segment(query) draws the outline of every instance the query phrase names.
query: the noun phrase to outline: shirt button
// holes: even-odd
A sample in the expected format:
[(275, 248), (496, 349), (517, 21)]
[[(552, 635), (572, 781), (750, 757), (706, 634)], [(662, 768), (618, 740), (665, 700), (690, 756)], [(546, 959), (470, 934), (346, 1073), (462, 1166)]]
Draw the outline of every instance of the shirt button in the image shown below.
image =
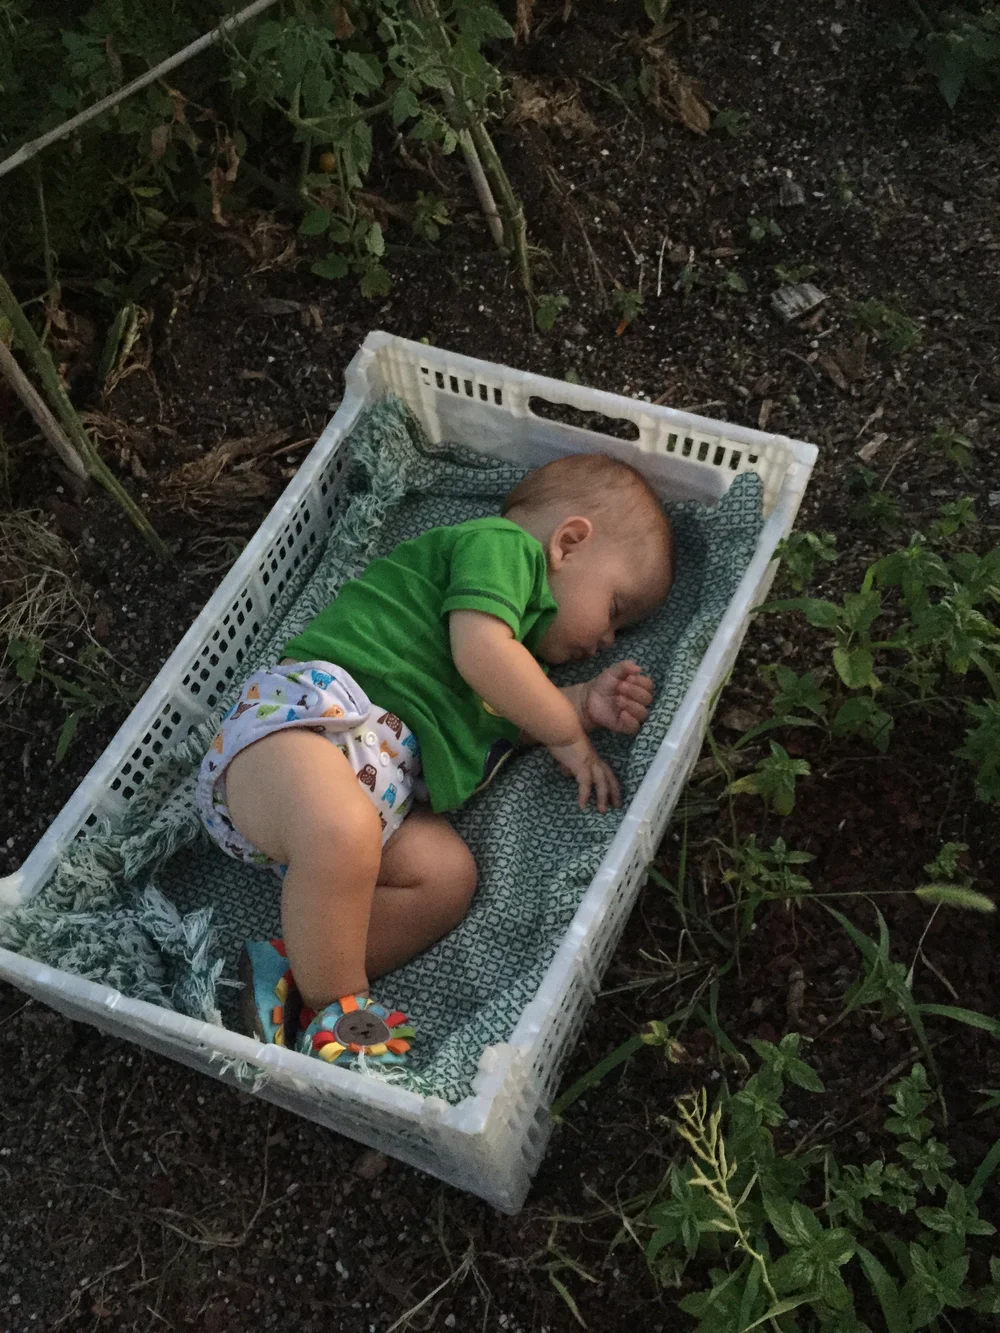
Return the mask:
[(370, 747), (374, 747), (377, 743), (377, 738), (374, 732), (370, 732), (365, 735), (364, 740), (365, 744)]
[(384, 766), (388, 765), (389, 761), (389, 756), (384, 752), (382, 752), (379, 757), (380, 764)]

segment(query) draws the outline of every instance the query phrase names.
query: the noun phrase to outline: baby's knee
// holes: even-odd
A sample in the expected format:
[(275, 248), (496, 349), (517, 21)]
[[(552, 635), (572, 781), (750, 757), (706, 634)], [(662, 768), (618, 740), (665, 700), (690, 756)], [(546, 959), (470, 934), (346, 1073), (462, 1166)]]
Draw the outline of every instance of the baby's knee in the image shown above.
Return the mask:
[(374, 876), (377, 872), (381, 851), (381, 827), (375, 807), (366, 797), (359, 801), (325, 805), (306, 812), (292, 824), (288, 836), (290, 862), (304, 862), (329, 864), (334, 868), (345, 864), (363, 862)]

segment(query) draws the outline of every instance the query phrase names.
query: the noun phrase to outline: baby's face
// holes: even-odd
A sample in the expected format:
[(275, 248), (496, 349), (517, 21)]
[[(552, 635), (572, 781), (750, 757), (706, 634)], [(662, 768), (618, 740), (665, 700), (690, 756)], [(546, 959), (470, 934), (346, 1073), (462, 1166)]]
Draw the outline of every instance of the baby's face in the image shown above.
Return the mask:
[(646, 555), (630, 547), (621, 547), (607, 540), (588, 542), (557, 568), (549, 569), (549, 584), (559, 610), (537, 646), (537, 656), (554, 665), (590, 658), (613, 647), (617, 631), (646, 619), (667, 596), (671, 580), (659, 543), (651, 541)]

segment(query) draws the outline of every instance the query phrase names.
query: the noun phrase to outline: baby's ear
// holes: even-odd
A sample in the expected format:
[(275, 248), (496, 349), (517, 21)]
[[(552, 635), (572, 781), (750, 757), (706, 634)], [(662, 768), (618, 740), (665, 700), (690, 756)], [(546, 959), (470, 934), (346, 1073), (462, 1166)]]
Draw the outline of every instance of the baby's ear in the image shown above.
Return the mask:
[(549, 554), (553, 567), (558, 568), (566, 558), (583, 546), (593, 536), (593, 523), (585, 516), (572, 516), (562, 522), (554, 532), (550, 542)]

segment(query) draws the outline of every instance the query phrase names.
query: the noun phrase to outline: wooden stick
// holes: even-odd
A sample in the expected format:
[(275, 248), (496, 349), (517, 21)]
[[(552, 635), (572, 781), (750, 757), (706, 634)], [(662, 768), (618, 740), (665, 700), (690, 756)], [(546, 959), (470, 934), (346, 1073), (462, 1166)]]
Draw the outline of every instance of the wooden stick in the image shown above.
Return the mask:
[(87, 470), (80, 456), (73, 447), (50, 410), (30, 382), (5, 343), (0, 340), (0, 369), (38, 426), (44, 436), (72, 475), (85, 483), (88, 478)]
[(0, 163), (0, 177), (13, 170), (53, 143), (67, 136), (106, 110), (116, 105), (221, 40), (244, 24), (275, 4), (279, 0), (254, 0), (242, 10), (224, 19), (217, 27), (166, 59), (122, 88), (100, 100), (92, 106), (45, 134), (25, 144)]
[[(481, 161), (471, 135), (466, 128), (458, 132), (459, 141), (480, 206), (485, 217), (493, 240), (498, 248), (502, 248), (504, 244), (504, 225)], [(450, 90), (442, 90), (446, 96)]]

